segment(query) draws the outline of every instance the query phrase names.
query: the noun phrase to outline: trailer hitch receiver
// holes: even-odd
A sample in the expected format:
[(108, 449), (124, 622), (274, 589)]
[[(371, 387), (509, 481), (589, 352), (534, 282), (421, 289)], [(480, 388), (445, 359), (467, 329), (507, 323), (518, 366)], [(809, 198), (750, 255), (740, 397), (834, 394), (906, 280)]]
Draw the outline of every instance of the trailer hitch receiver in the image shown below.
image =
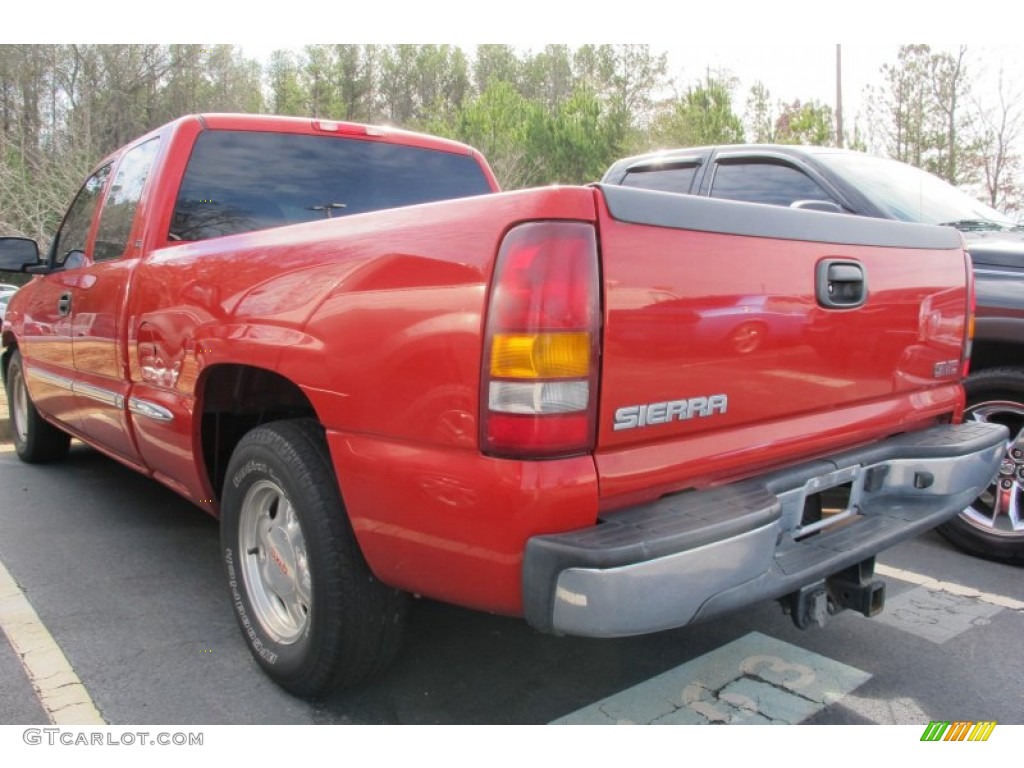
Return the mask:
[(828, 617), (846, 609), (851, 609), (871, 618), (883, 611), (885, 600), (885, 583), (874, 578), (874, 558), (870, 558), (818, 582), (806, 586), (782, 599), (783, 610), (791, 616), (795, 625), (802, 630), (813, 626), (824, 627)]

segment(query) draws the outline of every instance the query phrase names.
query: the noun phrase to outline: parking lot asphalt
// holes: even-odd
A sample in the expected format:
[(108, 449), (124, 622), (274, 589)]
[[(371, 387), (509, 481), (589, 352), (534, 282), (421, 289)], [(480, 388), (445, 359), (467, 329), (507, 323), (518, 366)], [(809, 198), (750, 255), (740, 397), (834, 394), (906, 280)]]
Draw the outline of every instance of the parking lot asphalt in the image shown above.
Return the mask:
[[(404, 647), (393, 667), (373, 683), (314, 703), (296, 699), (271, 684), (251, 659), (235, 623), (221, 573), (216, 521), (163, 487), (75, 442), (67, 462), (40, 466), (22, 465), (7, 445), (0, 448), (0, 558), (81, 681), (105, 722), (112, 724), (540, 724), (552, 722), (871, 723), (927, 725), (930, 720), (992, 720), (1001, 724), (1024, 723), (1024, 657), (1015, 651), (1024, 632), (1021, 569), (969, 558), (932, 533), (888, 551), (879, 561), (888, 584), (888, 609), (873, 620), (845, 611), (820, 630), (797, 630), (772, 602), (712, 622), (642, 637), (598, 640), (542, 635), (518, 619), (482, 614), (422, 599), (414, 603)], [(48, 716), (11, 646), (0, 642), (0, 723), (46, 723)]]

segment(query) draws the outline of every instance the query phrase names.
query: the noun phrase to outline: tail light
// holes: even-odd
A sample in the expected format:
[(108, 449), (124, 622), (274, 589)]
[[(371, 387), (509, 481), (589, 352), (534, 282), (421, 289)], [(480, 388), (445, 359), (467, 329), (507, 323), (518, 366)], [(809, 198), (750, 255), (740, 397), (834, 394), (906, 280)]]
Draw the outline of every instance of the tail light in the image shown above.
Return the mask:
[(962, 375), (964, 379), (969, 375), (970, 363), (975, 332), (976, 314), (976, 305), (975, 284), (973, 268), (973, 264), (969, 254), (965, 252), (968, 300), (962, 354)]
[(600, 320), (599, 277), (596, 235), (592, 225), (574, 222), (532, 222), (513, 228), (504, 238), (497, 258), (488, 306), (482, 366), (480, 437), (482, 451), (490, 455), (520, 458), (547, 458), (591, 452), (595, 442)]
[(362, 136), (385, 136), (385, 131), (379, 127), (354, 123), (315, 119), (312, 123), (314, 129), (323, 132)]

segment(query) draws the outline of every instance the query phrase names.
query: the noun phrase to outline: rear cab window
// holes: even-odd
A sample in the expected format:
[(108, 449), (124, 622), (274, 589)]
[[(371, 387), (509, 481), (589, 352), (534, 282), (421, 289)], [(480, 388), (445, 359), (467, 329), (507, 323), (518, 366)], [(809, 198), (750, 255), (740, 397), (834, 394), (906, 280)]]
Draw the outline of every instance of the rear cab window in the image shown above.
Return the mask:
[(491, 187), (481, 167), (472, 155), (389, 143), (331, 136), (227, 130), (211, 130), (198, 135), (176, 201), (169, 233), (170, 241), (193, 241), (291, 224), (345, 216), (377, 210), (490, 193)]

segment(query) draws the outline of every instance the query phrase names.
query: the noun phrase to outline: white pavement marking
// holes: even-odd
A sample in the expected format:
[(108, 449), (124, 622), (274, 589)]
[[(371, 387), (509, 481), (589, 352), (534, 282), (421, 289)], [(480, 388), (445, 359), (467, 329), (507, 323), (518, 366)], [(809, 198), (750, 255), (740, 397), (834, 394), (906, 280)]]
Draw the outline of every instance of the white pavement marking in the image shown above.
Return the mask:
[(914, 699), (906, 697), (894, 697), (890, 698), (875, 696), (864, 697), (853, 694), (848, 694), (843, 698), (841, 703), (842, 707), (864, 718), (872, 724), (879, 725), (910, 725), (919, 726), (923, 723), (927, 723), (932, 719)]
[(106, 725), (105, 721), (97, 710), (88, 693), (50, 633), (42, 623), (29, 602), (4, 565), (0, 562), (0, 626), (20, 660), (51, 722), (56, 725)]
[(875, 617), (874, 621), (911, 633), (937, 644), (942, 644), (974, 627), (989, 624), (993, 616), (1003, 611), (1003, 607), (953, 593), (924, 586), (919, 586), (888, 600), (883, 613)]
[(750, 724), (798, 723), (838, 700), (870, 679), (870, 674), (793, 645), (754, 632), (676, 668), (557, 720), (552, 724), (705, 724), (709, 723)]
[(1001, 595), (984, 592), (952, 582), (940, 581), (928, 576), (884, 565), (876, 565), (875, 574), (889, 577), (926, 587), (928, 590), (946, 592), (957, 596), (973, 598), (992, 605), (1016, 611), (1024, 612), (1024, 602), (1016, 599)]

